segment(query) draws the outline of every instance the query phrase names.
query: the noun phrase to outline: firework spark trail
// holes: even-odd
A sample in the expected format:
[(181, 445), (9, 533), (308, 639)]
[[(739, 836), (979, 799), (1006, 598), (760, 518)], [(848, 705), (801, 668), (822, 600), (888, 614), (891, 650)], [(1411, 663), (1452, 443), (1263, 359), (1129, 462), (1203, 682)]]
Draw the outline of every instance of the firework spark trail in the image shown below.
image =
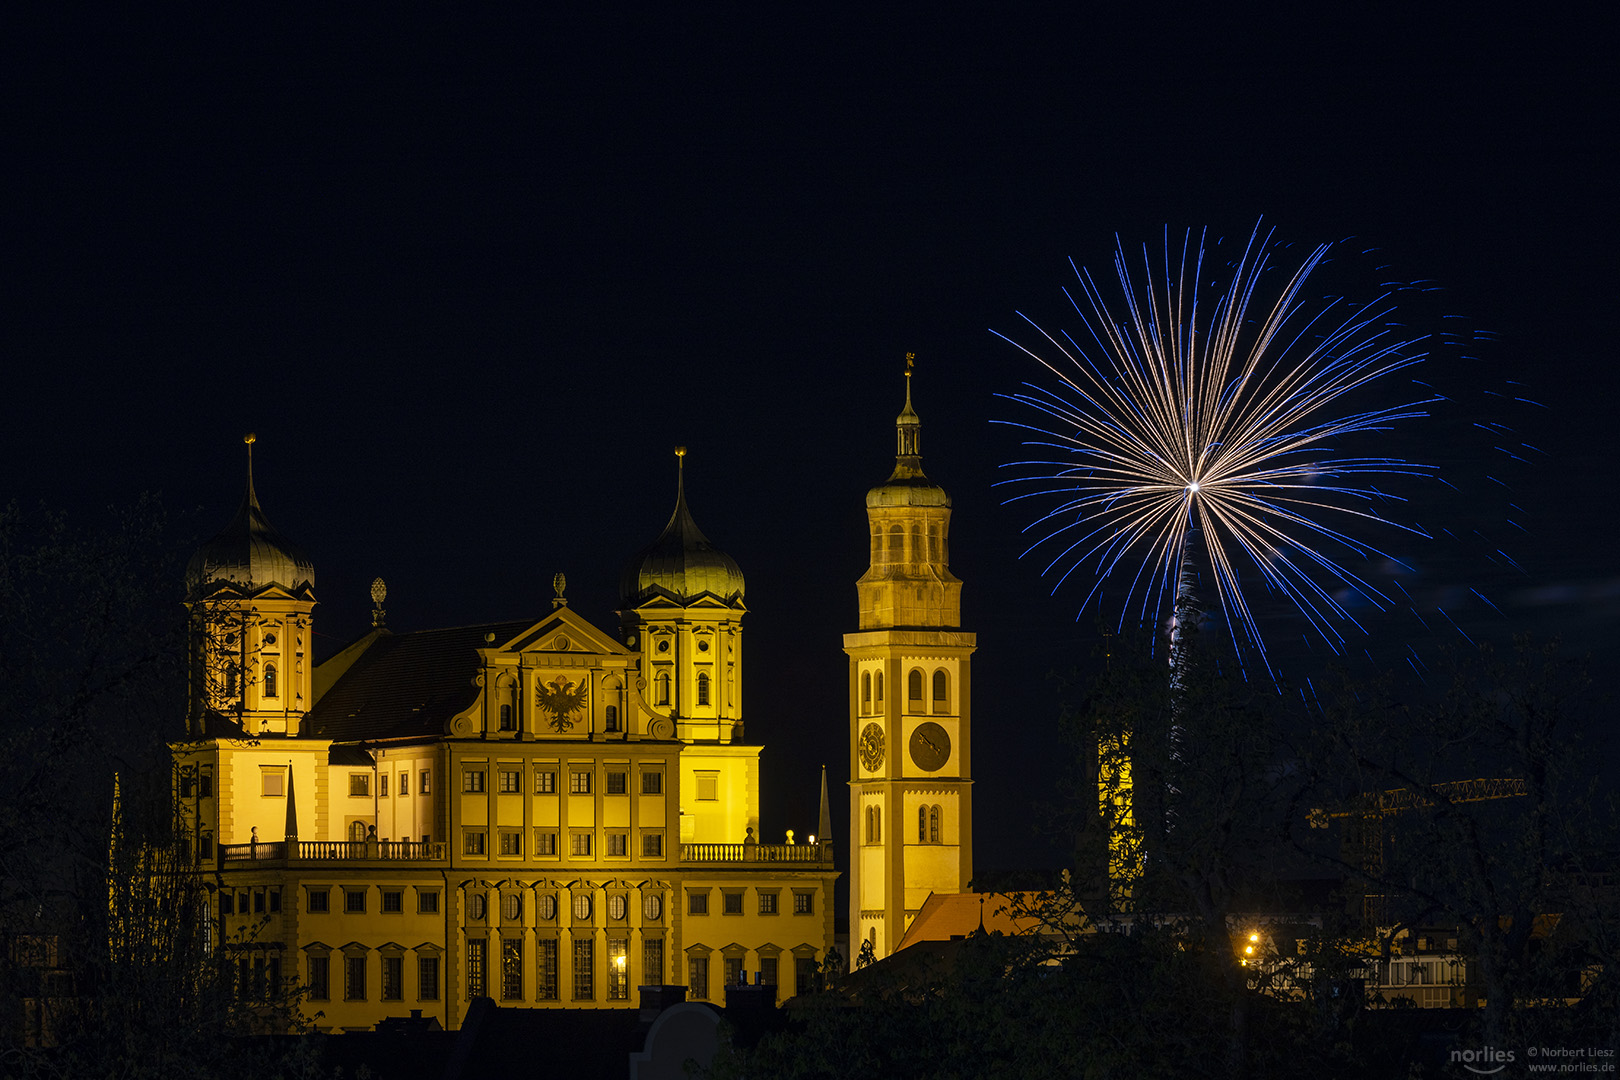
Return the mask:
[(1391, 520), (1379, 508), (1403, 500), (1374, 486), (1373, 477), (1437, 475), (1435, 467), (1386, 456), (1337, 456), (1334, 445), (1346, 437), (1368, 437), (1427, 414), (1442, 397), (1414, 379), (1422, 397), (1387, 407), (1341, 412), (1348, 395), (1422, 362), (1424, 337), (1404, 337), (1393, 330), (1390, 293), (1358, 307), (1333, 297), (1307, 302), (1305, 289), (1331, 248), (1319, 245), (1292, 271), (1268, 308), (1260, 288), (1273, 270), (1271, 236), (1256, 229), (1220, 285), (1211, 280), (1204, 235), (1185, 234), (1177, 261), (1167, 232), (1160, 278), (1144, 246), (1140, 280), (1120, 244), (1113, 259), (1126, 317), (1117, 320), (1100, 285), (1078, 265), (1079, 296), (1065, 290), (1094, 346), (1087, 348), (1066, 333), (1054, 335), (1019, 313), (1044, 343), (1031, 348), (992, 330), (1057, 377), (1055, 389), (1029, 385), (1007, 397), (1045, 415), (1052, 424), (1007, 422), (1031, 433), (1025, 445), (1053, 452), (1049, 458), (1012, 462), (1023, 490), (1006, 501), (1054, 500), (1025, 530), (1039, 534), (1025, 555), (1045, 546), (1051, 553), (1043, 574), (1062, 568), (1054, 589), (1079, 570), (1095, 573), (1082, 612), (1111, 578), (1129, 576), (1121, 623), (1133, 608), (1141, 618), (1161, 618), (1174, 601), (1179, 562), (1191, 543), (1206, 557), (1227, 623), (1272, 672), (1260, 630), (1244, 594), (1244, 578), (1256, 576), (1268, 590), (1286, 597), (1335, 651), (1343, 651), (1342, 623), (1359, 624), (1335, 593), (1344, 587), (1382, 610), (1393, 602), (1341, 559), (1393, 558), (1351, 532), (1375, 525), (1427, 537), (1420, 527)]

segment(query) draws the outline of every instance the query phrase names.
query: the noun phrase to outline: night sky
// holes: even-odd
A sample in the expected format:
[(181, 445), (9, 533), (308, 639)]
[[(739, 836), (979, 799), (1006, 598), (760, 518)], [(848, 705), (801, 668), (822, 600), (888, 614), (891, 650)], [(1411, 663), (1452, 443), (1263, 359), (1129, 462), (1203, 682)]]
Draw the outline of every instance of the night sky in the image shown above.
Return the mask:
[[(1503, 419), (1546, 453), (1510, 484), (1436, 506), (1456, 532), (1500, 534), (1513, 503), (1515, 574), (1470, 565), (1458, 552), (1417, 553), (1440, 589), (1487, 583), (1503, 615), (1477, 612), (1481, 637), (1526, 628), (1605, 655), (1617, 643), (1614, 503), (1603, 484), (1613, 432), (1614, 86), (1606, 42), (1583, 27), (1368, 22), (1347, 10), (1284, 25), (1032, 18), (964, 22), (910, 15), (607, 16), (588, 23), (444, 13), (436, 18), (207, 14), (158, 22), (125, 10), (10, 27), (6, 36), (0, 435), (0, 499), (51, 503), (92, 522), (102, 506), (158, 490), (202, 538), (226, 523), (242, 494), (243, 432), (255, 431), (258, 490), (268, 515), (315, 560), (318, 634), (331, 650), (367, 629), (371, 578), (386, 578), (396, 631), (542, 615), (558, 570), (579, 613), (612, 628), (619, 570), (666, 522), (674, 501), (674, 445), (688, 445), (688, 497), (698, 524), (747, 574), (746, 731), (766, 747), (765, 838), (814, 829), (818, 766), (828, 764), (840, 842), (847, 747), (845, 632), (855, 629), (855, 581), (866, 565), (863, 493), (889, 474), (905, 352), (915, 352), (925, 469), (954, 496), (952, 568), (964, 581), (964, 626), (980, 635), (973, 682), (979, 866), (1050, 863), (1029, 822), (1056, 772), (1054, 669), (1090, 663), (1097, 632), (1072, 589), (1053, 597), (1022, 551), (1023, 511), (1001, 505), (997, 467), (1020, 453), (1002, 394), (1040, 373), (988, 329), (1018, 330), (1018, 312), (1073, 330), (1068, 259), (1106, 272), (1116, 233), (1137, 244), (1192, 225), (1244, 236), (1260, 218), (1297, 246), (1344, 239), (1350, 285), (1432, 278), (1413, 323), (1456, 313), (1497, 339), (1432, 375), (1459, 396), (1516, 379), (1542, 407), (1505, 408)], [(1469, 472), (1456, 440), (1437, 430), (1409, 451)]]

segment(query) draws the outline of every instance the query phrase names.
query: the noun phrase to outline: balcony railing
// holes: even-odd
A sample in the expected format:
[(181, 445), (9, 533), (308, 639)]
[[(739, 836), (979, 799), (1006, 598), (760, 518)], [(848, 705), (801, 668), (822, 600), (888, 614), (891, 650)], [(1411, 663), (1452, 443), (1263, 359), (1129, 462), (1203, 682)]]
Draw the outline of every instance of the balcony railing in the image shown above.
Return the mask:
[[(350, 860), (357, 861), (433, 861), (446, 859), (446, 845), (442, 842), (399, 841), (297, 841), (290, 845), (296, 848), (291, 857), (300, 861)], [(286, 861), (289, 843), (282, 841), (218, 846), (222, 864), (259, 861)]]
[(803, 844), (712, 843), (687, 843), (680, 846), (682, 862), (712, 864), (738, 863), (745, 864), (780, 862), (831, 866), (833, 859), (831, 843)]

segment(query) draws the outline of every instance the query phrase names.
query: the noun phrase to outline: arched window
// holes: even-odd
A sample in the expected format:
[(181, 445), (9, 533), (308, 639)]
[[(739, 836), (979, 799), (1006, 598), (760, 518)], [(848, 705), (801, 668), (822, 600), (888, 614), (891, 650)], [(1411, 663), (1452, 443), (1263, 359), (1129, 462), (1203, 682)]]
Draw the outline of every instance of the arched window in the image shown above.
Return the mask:
[(870, 562), (875, 565), (881, 561), (882, 526), (874, 526), (871, 531), (871, 539)]
[(660, 672), (656, 678), (656, 703), (665, 706), (670, 705), (670, 675), (666, 672)]
[(516, 729), (513, 706), (510, 704), (501, 704), (499, 707), (499, 729), (503, 731), (511, 731)]
[(909, 561), (917, 562), (922, 560), (924, 556), (921, 525), (913, 523), (910, 530), (911, 549)]
[(908, 698), (910, 702), (921, 704), (923, 700), (923, 675), (920, 669), (912, 669), (908, 676)]
[(872, 696), (872, 677), (870, 671), (862, 674), (862, 713), (869, 713), (871, 710)]
[(709, 676), (705, 673), (699, 673), (697, 677), (697, 705), (706, 706), (710, 704), (710, 683)]
[(865, 813), (866, 821), (866, 843), (871, 844), (881, 843), (882, 835), (881, 808), (874, 806), (868, 806)]
[(268, 698), (278, 698), (278, 682), (276, 665), (272, 663), (267, 663), (264, 670), (264, 696)]
[(932, 682), (933, 711), (938, 712), (948, 711), (949, 694), (949, 678), (946, 672), (942, 669), (934, 672)]
[(929, 809), (927, 806), (919, 806), (918, 834), (917, 841), (919, 844), (928, 842), (928, 831)]
[(889, 563), (894, 563), (902, 561), (902, 549), (903, 543), (901, 526), (897, 524), (891, 527), (888, 536), (888, 545), (884, 560)]
[(931, 562), (940, 563), (940, 532), (938, 524), (931, 524), (928, 533), (928, 557)]
[(928, 808), (928, 843), (937, 844), (941, 842), (941, 809), (937, 804)]
[(366, 822), (357, 820), (351, 823), (349, 827), (349, 839), (353, 842), (361, 842), (365, 841), (367, 832)]
[(620, 730), (619, 725), (619, 713), (617, 705), (609, 705), (605, 707), (605, 730), (608, 732), (616, 732)]
[(884, 699), (884, 675), (881, 670), (876, 673), (875, 688), (875, 697), (877, 702), (881, 703)]

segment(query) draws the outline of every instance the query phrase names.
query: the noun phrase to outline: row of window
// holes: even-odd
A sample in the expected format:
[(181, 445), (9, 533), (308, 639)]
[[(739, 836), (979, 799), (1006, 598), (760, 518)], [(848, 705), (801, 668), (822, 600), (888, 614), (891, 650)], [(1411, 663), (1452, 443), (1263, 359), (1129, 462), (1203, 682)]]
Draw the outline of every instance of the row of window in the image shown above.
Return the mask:
[[(727, 915), (740, 915), (744, 913), (745, 889), (721, 889), (722, 903), (721, 913)], [(710, 913), (710, 889), (689, 889), (687, 893), (688, 915), (706, 915)], [(780, 912), (780, 891), (755, 888), (759, 915), (774, 915)], [(792, 910), (795, 915), (814, 915), (814, 890), (793, 890), (792, 895)]]
[[(349, 794), (353, 797), (371, 797), (371, 772), (350, 772), (349, 777)], [(417, 775), (416, 794), (427, 795), (431, 793), (431, 770), (420, 770)], [(397, 775), (396, 796), (409, 796), (411, 772), (402, 770)], [(380, 771), (377, 775), (379, 797), (389, 797), (389, 773)], [(272, 771), (279, 772), (281, 770), (266, 770), (267, 774)]]
[[(919, 806), (918, 811), (917, 844), (942, 844), (942, 807), (936, 804)], [(865, 844), (877, 844), (882, 842), (882, 809), (877, 806), (867, 806), (864, 812)]]
[[(504, 794), (522, 794), (524, 789), (523, 769), (496, 769), (497, 792)], [(536, 769), (533, 774), (533, 794), (554, 794), (558, 792), (558, 772), (554, 769)], [(603, 793), (611, 795), (629, 794), (628, 770), (608, 770), (604, 775)], [(594, 772), (587, 770), (571, 770), (568, 775), (568, 793), (573, 794), (589, 794), (593, 792)], [(486, 789), (486, 771), (481, 769), (464, 769), (462, 775), (462, 790), (466, 793), (483, 793)], [(645, 770), (641, 772), (640, 790), (643, 795), (663, 795), (663, 770)]]
[[(367, 914), (370, 888), (365, 887), (340, 888), (344, 914)], [(331, 912), (332, 886), (306, 886), (307, 909), (310, 913), (322, 914)], [(509, 891), (501, 893), (501, 918), (509, 922), (521, 921), (525, 894)], [(401, 914), (405, 910), (404, 887), (380, 889), (380, 911), (386, 914)], [(252, 901), (255, 912), (264, 912), (268, 893), (268, 912), (280, 912), (280, 888), (252, 890)], [(440, 911), (440, 890), (417, 887), (417, 913), (436, 914)], [(234, 907), (242, 913), (248, 913), (249, 890), (221, 893), (222, 914), (231, 914)], [(615, 893), (607, 897), (606, 912), (609, 920), (622, 921), (628, 914), (628, 900), (624, 894)], [(536, 916), (544, 922), (557, 918), (558, 906), (555, 894), (545, 893), (536, 899)], [(467, 914), (470, 921), (483, 921), (487, 916), (487, 897), (482, 891), (469, 894)], [(589, 893), (575, 893), (572, 900), (572, 912), (575, 919), (583, 921), (592, 918), (593, 900)], [(660, 894), (648, 894), (642, 900), (644, 918), (654, 922), (662, 918), (664, 901)], [(771, 907), (773, 913), (775, 903), (773, 895)]]
[[(884, 699), (884, 673), (868, 671), (862, 673), (861, 696), (863, 714), (874, 713), (874, 702), (880, 706)], [(932, 674), (931, 685), (932, 711), (936, 713), (948, 712), (950, 696), (949, 675), (945, 669), (937, 669)], [(913, 712), (923, 712), (925, 683), (924, 672), (919, 668), (914, 668), (907, 675), (907, 698)]]
[[(370, 964), (367, 955), (363, 954), (347, 954), (342, 957), (343, 983), (343, 999), (350, 1001), (368, 1000), (368, 977)], [(405, 957), (399, 954), (384, 954), (379, 957), (380, 999), (384, 1001), (404, 1000)], [(440, 993), (440, 956), (433, 955), (417, 957), (417, 1000), (438, 1001)], [(315, 954), (308, 957), (308, 995), (311, 1000), (324, 1001), (331, 999), (330, 955)]]
[[(672, 682), (670, 674), (666, 671), (661, 671), (654, 677), (655, 695), (655, 704), (668, 707), (671, 703), (671, 692)], [(707, 673), (699, 672), (696, 678), (696, 706), (707, 706), (711, 705), (711, 679)]]
[[(524, 893), (507, 891), (501, 894), (501, 919), (506, 922), (519, 922), (523, 917)], [(543, 893), (536, 898), (535, 911), (538, 920), (544, 922), (555, 920), (558, 914), (558, 902), (555, 894)], [(629, 913), (629, 903), (625, 894), (615, 893), (608, 896), (606, 902), (606, 915), (611, 922), (623, 921)], [(590, 893), (573, 893), (571, 907), (574, 920), (582, 922), (591, 920), (594, 904)], [(468, 899), (468, 920), (478, 922), (485, 920), (488, 914), (486, 894), (473, 892)], [(643, 898), (643, 915), (648, 922), (656, 922), (662, 918), (664, 901), (661, 895), (651, 894)]]
[(929, 522), (925, 534), (920, 523), (912, 523), (909, 530), (910, 546), (909, 561), (906, 554), (905, 540), (907, 535), (900, 524), (890, 525), (886, 533), (881, 524), (872, 528), (870, 539), (870, 561), (874, 564), (896, 564), (906, 561), (944, 563), (943, 550), (944, 537), (939, 523)]
[[(559, 856), (559, 834), (556, 830), (534, 829), (532, 840), (532, 858), (550, 858)], [(523, 847), (524, 832), (520, 829), (496, 829), (496, 854), (509, 857), (520, 857), (524, 854)], [(568, 856), (574, 858), (596, 858), (596, 836), (594, 831), (570, 831), (568, 838)], [(630, 842), (628, 832), (611, 831), (604, 834), (601, 855), (610, 858), (629, 858)], [(463, 854), (469, 856), (484, 856), (490, 853), (488, 831), (480, 829), (466, 829), (463, 835)], [(664, 858), (664, 836), (662, 832), (646, 831), (641, 835), (640, 854), (642, 858)]]
[[(707, 955), (688, 956), (688, 997), (692, 1000), (710, 1000), (710, 977), (711, 957)], [(812, 957), (795, 957), (796, 993), (807, 993), (819, 988), (821, 975), (820, 964)], [(725, 985), (745, 985), (747, 981), (746, 959), (741, 956), (722, 956)], [(779, 961), (777, 956), (760, 956), (759, 961), (759, 981), (762, 985), (778, 987)]]

